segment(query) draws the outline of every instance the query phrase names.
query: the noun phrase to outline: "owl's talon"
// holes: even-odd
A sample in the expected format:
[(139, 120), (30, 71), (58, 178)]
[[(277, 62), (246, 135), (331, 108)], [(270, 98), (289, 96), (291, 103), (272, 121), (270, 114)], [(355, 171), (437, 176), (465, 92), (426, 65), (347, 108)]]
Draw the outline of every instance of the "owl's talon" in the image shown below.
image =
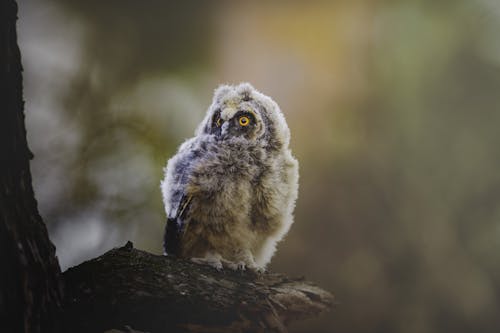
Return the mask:
[(254, 265), (250, 265), (246, 267), (252, 272), (256, 274), (262, 274), (266, 272), (265, 268), (261, 267), (258, 267)]
[(245, 263), (241, 261), (239, 262), (235, 262), (223, 259), (221, 259), (221, 261), (224, 267), (228, 268), (235, 271), (243, 271), (246, 269), (246, 265)]
[(263, 274), (267, 272), (265, 268), (261, 267), (257, 267), (253, 269), (253, 271), (259, 274)]
[(222, 262), (219, 260), (211, 257), (209, 258), (191, 258), (191, 261), (198, 264), (206, 265), (210, 266), (214, 268), (218, 271), (221, 271), (223, 268)]

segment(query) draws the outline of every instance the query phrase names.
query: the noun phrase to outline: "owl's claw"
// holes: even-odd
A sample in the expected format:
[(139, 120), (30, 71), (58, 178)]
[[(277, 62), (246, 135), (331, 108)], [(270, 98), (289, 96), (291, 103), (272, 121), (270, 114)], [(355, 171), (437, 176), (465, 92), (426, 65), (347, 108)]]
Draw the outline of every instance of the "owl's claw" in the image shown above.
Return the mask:
[(204, 265), (208, 265), (214, 268), (218, 271), (220, 271), (223, 269), (223, 265), (220, 259), (215, 256), (208, 256), (204, 258), (191, 258), (191, 261), (195, 263)]
[(247, 268), (254, 273), (258, 274), (262, 274), (266, 272), (265, 268), (256, 266), (254, 265), (248, 265)]
[(262, 274), (266, 271), (264, 267), (257, 266), (251, 255), (247, 255), (245, 259), (237, 261), (231, 261), (224, 259), (219, 253), (208, 252), (205, 257), (197, 258), (191, 258), (191, 261), (200, 264), (212, 266), (214, 268), (218, 271), (221, 271), (224, 267), (236, 271), (250, 271), (257, 274)]
[(235, 262), (223, 261), (224, 266), (236, 271), (250, 271), (257, 274), (262, 274), (266, 272), (265, 268), (261, 267), (257, 267), (256, 265), (250, 263), (250, 264), (243, 261)]
[(254, 271), (259, 274), (263, 274), (267, 272), (265, 268), (263, 267), (256, 267)]
[(234, 263), (232, 263), (233, 267), (232, 269), (235, 270), (241, 271), (245, 271), (247, 266), (246, 266), (245, 262), (241, 261)]
[(242, 261), (238, 262), (228, 261), (230, 260), (221, 259), (221, 261), (224, 267), (228, 268), (235, 271), (245, 271), (246, 269), (246, 264)]

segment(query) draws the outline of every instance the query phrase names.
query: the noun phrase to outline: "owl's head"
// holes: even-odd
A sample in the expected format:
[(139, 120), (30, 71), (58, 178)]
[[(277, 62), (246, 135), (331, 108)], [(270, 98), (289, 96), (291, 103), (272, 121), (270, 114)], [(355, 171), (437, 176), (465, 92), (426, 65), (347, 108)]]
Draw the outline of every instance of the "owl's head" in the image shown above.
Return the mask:
[(259, 92), (248, 83), (242, 83), (238, 85), (221, 85), (215, 91), (212, 103), (208, 110), (205, 118), (195, 133), (199, 135), (207, 134), (216, 136), (219, 140), (231, 140), (231, 138), (239, 138), (250, 141), (258, 141), (264, 143), (272, 148), (277, 149), (288, 146), (290, 133), (283, 115), (278, 106), (271, 98)]

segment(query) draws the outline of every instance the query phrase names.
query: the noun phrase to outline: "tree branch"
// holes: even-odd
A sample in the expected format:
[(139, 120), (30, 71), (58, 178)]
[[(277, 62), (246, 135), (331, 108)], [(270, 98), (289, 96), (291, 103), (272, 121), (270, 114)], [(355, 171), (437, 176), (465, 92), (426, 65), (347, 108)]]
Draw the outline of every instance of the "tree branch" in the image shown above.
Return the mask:
[(95, 259), (88, 261), (65, 272), (67, 304), (64, 318), (66, 331), (79, 332), (103, 332), (110, 329), (129, 327), (141, 331), (154, 332), (246, 332), (251, 331), (274, 332), (285, 332), (288, 322), (324, 312), (332, 307), (333, 295), (300, 278), (293, 279), (277, 274), (267, 273), (260, 275), (250, 272), (218, 271), (211, 267), (176, 258), (155, 255), (133, 248), (132, 242), (128, 242), (124, 247), (114, 249)]

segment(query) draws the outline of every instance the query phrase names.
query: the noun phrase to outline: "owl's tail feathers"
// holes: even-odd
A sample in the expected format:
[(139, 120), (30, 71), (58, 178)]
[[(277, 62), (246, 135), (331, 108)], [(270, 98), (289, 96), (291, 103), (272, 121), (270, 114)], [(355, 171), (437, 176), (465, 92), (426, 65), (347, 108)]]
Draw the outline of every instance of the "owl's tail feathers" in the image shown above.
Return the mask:
[(180, 248), (180, 238), (182, 229), (181, 224), (179, 224), (177, 218), (168, 218), (166, 223), (165, 230), (163, 245), (165, 255), (178, 255)]
[(193, 196), (183, 195), (179, 203), (177, 211), (174, 217), (168, 217), (165, 229), (164, 242), (163, 241), (164, 253), (166, 255), (174, 255), (178, 256), (180, 253), (180, 245), (181, 237), (184, 227), (184, 219), (189, 208), (192, 198)]

